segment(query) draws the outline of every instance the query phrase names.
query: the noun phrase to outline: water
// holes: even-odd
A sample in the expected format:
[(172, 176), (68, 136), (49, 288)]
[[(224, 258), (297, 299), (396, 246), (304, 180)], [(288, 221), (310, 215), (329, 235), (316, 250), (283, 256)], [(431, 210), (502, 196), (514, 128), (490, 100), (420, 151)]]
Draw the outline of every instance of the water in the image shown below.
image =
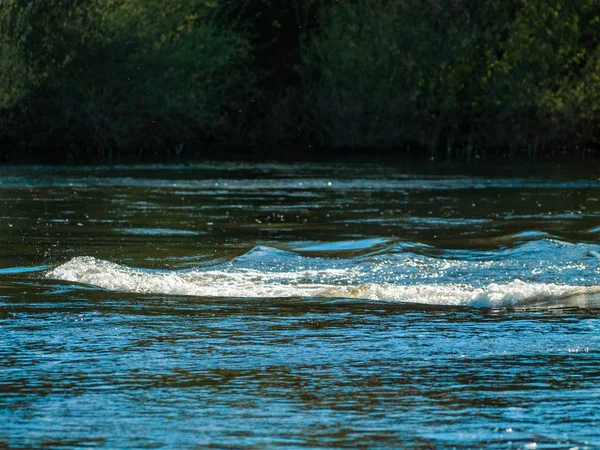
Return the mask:
[(600, 448), (600, 181), (592, 166), (570, 170), (561, 167), (479, 172), (466, 175), (443, 166), (391, 167), (372, 165), (281, 165), (209, 164), (195, 166), (86, 168), (0, 167), (0, 448), (475, 448)]

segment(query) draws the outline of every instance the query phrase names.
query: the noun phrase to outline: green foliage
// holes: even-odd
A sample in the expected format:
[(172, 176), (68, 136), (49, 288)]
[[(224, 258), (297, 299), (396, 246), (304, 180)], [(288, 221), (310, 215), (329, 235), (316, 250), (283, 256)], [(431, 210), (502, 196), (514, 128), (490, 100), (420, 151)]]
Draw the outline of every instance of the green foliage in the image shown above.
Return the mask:
[(120, 153), (137, 154), (179, 152), (212, 142), (241, 143), (303, 143), (308, 141), (328, 147), (418, 148), (435, 156), (441, 151), (453, 155), (491, 149), (537, 152), (577, 146), (598, 146), (600, 135), (600, 3), (596, 0), (451, 0), (243, 0), (189, 0), (178, 2), (155, 0), (0, 0), (0, 138), (25, 148), (53, 148), (66, 155), (98, 155), (109, 161)]
[[(488, 79), (490, 96), (488, 100), (497, 111), (489, 120), (496, 120), (509, 125), (514, 132), (509, 139), (518, 146), (524, 147), (532, 142), (545, 145), (585, 142), (576, 137), (581, 124), (576, 111), (585, 99), (582, 95), (586, 90), (597, 91), (597, 81), (593, 80), (595, 54), (598, 50), (598, 34), (590, 24), (588, 18), (594, 7), (598, 15), (597, 2), (581, 1), (551, 3), (539, 0), (530, 0), (525, 2), (508, 28), (507, 38), (499, 43), (503, 56), (490, 61)], [(593, 104), (589, 104), (590, 109), (586, 108), (586, 115), (592, 112)]]
[(358, 0), (353, 2), (336, 2), (321, 12), (321, 32), (313, 37), (305, 49), (305, 63), (310, 72), (308, 94), (323, 144), (355, 147), (379, 145), (392, 147), (414, 145), (430, 148), (435, 154), (440, 148), (450, 152), (455, 148), (471, 149), (475, 145), (481, 148), (561, 147), (564, 143), (587, 145), (598, 142), (594, 137), (582, 132), (582, 123), (598, 123), (598, 2), (590, 0), (548, 2), (544, 0), (525, 0), (510, 2), (419, 0)]
[[(253, 89), (256, 77), (248, 70), (251, 54), (247, 39), (242, 33), (215, 19), (214, 10), (219, 7), (218, 1), (202, 0), (174, 3), (155, 0), (88, 0), (84, 3), (76, 0), (48, 0), (37, 3), (25, 2), (15, 7), (25, 30), (13, 33), (20, 41), (3, 31), (2, 35), (8, 43), (4, 53), (21, 64), (7, 63), (8, 68), (1, 71), (2, 106), (5, 110), (16, 109), (23, 124), (21, 135), (29, 134), (28, 145), (64, 147), (74, 152), (94, 148), (110, 159), (115, 152), (137, 148), (141, 151), (181, 145), (194, 136), (226, 135), (235, 132), (234, 127), (240, 125), (227, 116), (242, 108)], [(9, 25), (16, 20), (5, 14), (4, 22)], [(32, 75), (21, 77), (16, 71)], [(24, 82), (14, 84), (15, 78)]]
[(15, 0), (6, 0), (0, 12), (0, 109), (9, 108), (20, 102), (27, 94), (33, 82), (33, 75), (24, 58), (24, 45), (27, 37), (31, 30), (27, 22), (31, 11), (31, 5), (21, 5)]

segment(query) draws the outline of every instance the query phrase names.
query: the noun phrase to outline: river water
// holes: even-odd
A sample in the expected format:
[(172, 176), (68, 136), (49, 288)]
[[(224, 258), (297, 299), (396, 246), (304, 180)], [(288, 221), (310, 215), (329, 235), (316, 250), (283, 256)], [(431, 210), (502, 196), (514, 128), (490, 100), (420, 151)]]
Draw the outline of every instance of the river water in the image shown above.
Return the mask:
[(0, 448), (530, 448), (600, 448), (600, 175), (591, 163), (587, 168), (541, 167), (513, 170), (462, 170), (445, 166), (221, 164), (77, 168), (2, 167), (0, 175)]

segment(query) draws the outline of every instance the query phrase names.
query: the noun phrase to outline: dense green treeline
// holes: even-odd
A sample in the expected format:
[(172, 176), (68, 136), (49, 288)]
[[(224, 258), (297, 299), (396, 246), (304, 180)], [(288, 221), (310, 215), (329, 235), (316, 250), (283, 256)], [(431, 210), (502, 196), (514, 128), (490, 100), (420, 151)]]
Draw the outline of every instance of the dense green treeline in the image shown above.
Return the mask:
[(48, 161), (116, 160), (120, 158), (211, 156), (219, 146), (260, 149), (287, 146), (298, 149), (384, 149), (467, 158), (485, 152), (543, 154), (600, 146), (600, 1), (596, 0), (295, 0), (0, 0), (0, 151), (4, 160), (24, 159), (28, 154), (47, 155)]

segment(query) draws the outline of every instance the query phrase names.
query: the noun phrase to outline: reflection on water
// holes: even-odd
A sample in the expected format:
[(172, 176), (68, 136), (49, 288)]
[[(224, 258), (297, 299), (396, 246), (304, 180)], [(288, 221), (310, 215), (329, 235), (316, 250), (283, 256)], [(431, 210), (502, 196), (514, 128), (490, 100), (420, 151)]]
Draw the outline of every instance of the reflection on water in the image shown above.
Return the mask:
[(425, 168), (423, 172), (379, 166), (269, 165), (224, 164), (174, 167), (54, 168), (0, 168), (0, 448), (312, 448), (316, 447), (437, 448), (599, 448), (600, 304), (600, 182), (592, 171), (539, 170), (535, 173), (453, 174), (445, 168)]

